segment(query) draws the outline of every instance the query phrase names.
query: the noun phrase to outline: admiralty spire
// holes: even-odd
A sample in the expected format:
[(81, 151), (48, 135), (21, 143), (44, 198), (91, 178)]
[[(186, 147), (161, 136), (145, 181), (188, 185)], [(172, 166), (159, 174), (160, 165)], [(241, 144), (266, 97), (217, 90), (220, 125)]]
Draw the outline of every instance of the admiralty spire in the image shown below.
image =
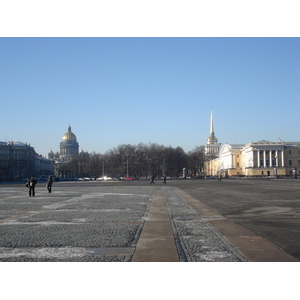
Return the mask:
[(215, 136), (214, 128), (213, 117), (212, 111), (211, 110), (210, 119), (210, 134), (205, 145), (205, 155), (208, 156), (217, 156), (219, 153), (220, 147), (220, 143), (219, 145), (218, 140)]

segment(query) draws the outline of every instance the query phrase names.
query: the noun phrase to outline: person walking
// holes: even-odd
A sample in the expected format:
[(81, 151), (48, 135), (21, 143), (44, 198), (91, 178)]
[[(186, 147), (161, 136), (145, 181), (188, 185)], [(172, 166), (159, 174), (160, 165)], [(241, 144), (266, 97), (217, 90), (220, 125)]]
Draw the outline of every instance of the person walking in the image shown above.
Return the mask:
[(37, 180), (33, 177), (35, 176), (30, 176), (32, 177), (28, 180), (27, 185), (29, 189), (29, 194), (30, 198), (31, 196), (35, 196), (35, 186), (37, 182)]
[(48, 192), (51, 193), (52, 186), (53, 182), (52, 176), (50, 176), (48, 177), (47, 186)]
[(154, 184), (154, 176), (152, 176), (150, 182), (150, 184)]
[(166, 176), (164, 176), (164, 179), (163, 184), (166, 184)]
[(218, 180), (219, 181), (221, 182), (222, 180), (222, 173), (219, 173)]

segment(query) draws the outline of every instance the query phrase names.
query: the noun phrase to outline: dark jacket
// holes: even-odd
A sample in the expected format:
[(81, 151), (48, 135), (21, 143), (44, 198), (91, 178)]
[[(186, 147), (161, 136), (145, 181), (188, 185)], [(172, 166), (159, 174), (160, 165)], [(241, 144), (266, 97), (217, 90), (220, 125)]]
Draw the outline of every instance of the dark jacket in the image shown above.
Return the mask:
[(48, 186), (52, 186), (53, 180), (52, 178), (48, 178), (47, 185)]
[(38, 181), (34, 178), (30, 178), (28, 181), (28, 186), (31, 187), (35, 187), (35, 186), (37, 182)]

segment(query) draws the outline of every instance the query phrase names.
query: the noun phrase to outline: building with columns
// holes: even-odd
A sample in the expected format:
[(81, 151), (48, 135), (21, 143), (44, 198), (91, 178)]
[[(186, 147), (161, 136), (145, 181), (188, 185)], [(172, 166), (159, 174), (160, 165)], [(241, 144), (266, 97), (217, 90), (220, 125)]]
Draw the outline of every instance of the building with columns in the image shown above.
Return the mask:
[(56, 160), (62, 162), (67, 162), (71, 160), (73, 156), (78, 155), (79, 151), (79, 145), (77, 141), (76, 135), (71, 131), (71, 127), (69, 124), (68, 129), (68, 131), (62, 136), (62, 140), (59, 147), (60, 147), (60, 152), (58, 152), (54, 153), (51, 149), (48, 154), (48, 159)]
[(218, 157), (210, 161), (206, 162), (206, 175), (218, 176), (221, 172), (225, 177), (238, 176), (249, 176), (253, 177), (270, 176), (291, 176), (300, 175), (300, 142), (283, 142), (285, 141), (274, 142), (264, 140), (256, 142), (252, 142), (248, 144), (224, 144), (221, 149)]
[(68, 129), (68, 131), (62, 136), (62, 140), (59, 147), (60, 147), (60, 152), (55, 153), (51, 150), (48, 154), (48, 158), (56, 162), (54, 164), (54, 168), (55, 176), (58, 177), (66, 177), (73, 176), (72, 172), (69, 167), (68, 164), (72, 159), (75, 156), (79, 154), (79, 145), (77, 141), (76, 135), (71, 131), (71, 127), (69, 124)]
[(71, 160), (74, 155), (78, 155), (79, 151), (79, 145), (77, 141), (77, 139), (75, 135), (71, 130), (71, 126), (69, 124), (68, 129), (68, 130), (62, 137), (62, 141), (60, 144), (60, 159), (62, 162), (66, 162)]
[(282, 141), (278, 142), (274, 142), (264, 140), (254, 143), (249, 143), (243, 147), (244, 167), (244, 172), (246, 176), (257, 176), (266, 175), (268, 176), (276, 174), (279, 175), (286, 175), (285, 165), (285, 152), (286, 144)]

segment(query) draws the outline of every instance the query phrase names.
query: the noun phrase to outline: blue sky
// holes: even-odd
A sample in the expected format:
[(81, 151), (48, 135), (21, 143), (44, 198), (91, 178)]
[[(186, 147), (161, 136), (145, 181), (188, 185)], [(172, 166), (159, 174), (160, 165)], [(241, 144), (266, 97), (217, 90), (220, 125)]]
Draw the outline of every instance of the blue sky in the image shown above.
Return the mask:
[(222, 143), (247, 143), (264, 139), (276, 141), (280, 138), (286, 141), (300, 141), (298, 126), (300, 106), (299, 98), (300, 94), (300, 38), (187, 38), (152, 38), (148, 37), (124, 38), (4, 38), (0, 39), (0, 99), (1, 103), (0, 140), (28, 142), (42, 155), (47, 155), (50, 149), (58, 152), (61, 139), (70, 124), (82, 150), (103, 153), (121, 144), (155, 143), (175, 147), (180, 146), (187, 151), (204, 144), (209, 135), (209, 121), (211, 107), (213, 111), (216, 138)]

